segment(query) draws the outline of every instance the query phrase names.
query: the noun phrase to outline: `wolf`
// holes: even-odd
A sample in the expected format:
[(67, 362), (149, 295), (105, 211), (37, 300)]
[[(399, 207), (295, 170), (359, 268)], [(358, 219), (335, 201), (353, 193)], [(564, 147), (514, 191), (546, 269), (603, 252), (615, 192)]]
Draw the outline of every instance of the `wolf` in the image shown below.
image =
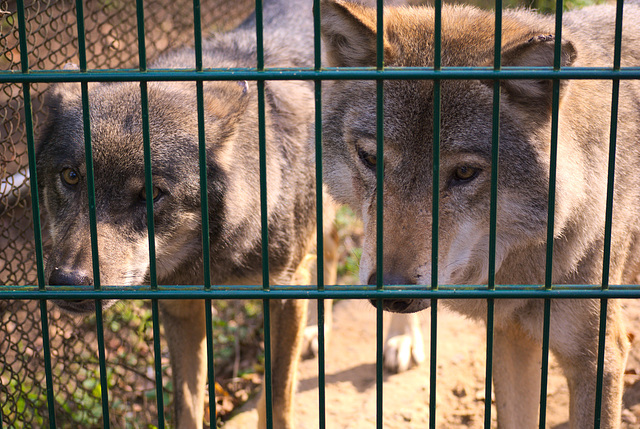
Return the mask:
[[(100, 284), (126, 286), (150, 283), (146, 200), (153, 199), (157, 282), (162, 285), (203, 285), (203, 266), (209, 263), (212, 285), (262, 284), (262, 273), (258, 135), (258, 91), (256, 82), (236, 81), (206, 81), (203, 86), (204, 116), (211, 259), (203, 262), (198, 150), (198, 126), (195, 82), (149, 82), (148, 97), (152, 170), (152, 195), (145, 191), (140, 84), (130, 82), (89, 84), (88, 92), (95, 185), (95, 205)], [(312, 151), (307, 142), (314, 113), (313, 86), (309, 81), (269, 81), (264, 83), (265, 99), (269, 282), (289, 285), (315, 244), (316, 194)], [(47, 95), (48, 121), (37, 148), (37, 167), (40, 196), (48, 219), (52, 244), (46, 263), (46, 279), (49, 285), (94, 285), (87, 193), (87, 169), (84, 152), (81, 86), (71, 83), (53, 84)], [(161, 300), (161, 317), (169, 348), (175, 389), (174, 408), (178, 429), (203, 428), (206, 363), (205, 307), (203, 300)], [(272, 300), (270, 313), (272, 341), (273, 395), (273, 427), (292, 429), (292, 400), (306, 314), (306, 300)], [(303, 0), (265, 2), (265, 66), (302, 67), (312, 65), (313, 45), (311, 15)], [(233, 32), (214, 35), (203, 43), (203, 64), (205, 68), (256, 67), (255, 14)], [(152, 68), (194, 68), (195, 51), (184, 47), (157, 59)], [(94, 300), (58, 300), (57, 305), (71, 313), (93, 312)], [(261, 400), (259, 428), (266, 427), (264, 393)], [(327, 273), (327, 282), (335, 282), (335, 274)], [(112, 303), (103, 301), (105, 309)]]
[[(425, 80), (388, 80), (384, 82), (384, 217), (384, 284), (429, 285), (431, 281), (432, 197), (439, 192), (438, 284), (488, 284), (488, 271), (491, 158), (493, 81), (471, 80), (441, 81), (441, 113), (439, 189), (433, 189), (433, 126), (434, 82)], [(602, 280), (608, 159), (611, 123), (612, 81), (563, 79), (560, 83), (552, 279), (554, 284), (600, 284)], [(550, 165), (553, 83), (547, 80), (501, 80), (495, 278), (497, 284), (544, 284)], [(374, 81), (334, 81), (326, 91), (323, 124), (325, 182), (336, 201), (352, 206), (363, 218), (365, 235), (359, 276), (362, 283), (376, 284), (376, 167), (382, 155), (376, 152), (376, 93)], [(544, 302), (540, 299), (505, 299), (495, 301), (493, 375), (499, 428), (537, 428)], [(611, 284), (636, 284), (640, 258), (640, 190), (634, 173), (640, 165), (640, 81), (622, 79), (620, 86), (610, 270), (607, 281)], [(570, 393), (570, 428), (594, 427), (600, 301), (559, 298), (551, 301), (550, 348), (565, 373)], [(322, 34), (330, 67), (376, 66), (376, 10), (338, 0), (322, 0)], [(564, 14), (561, 41), (561, 66), (613, 67), (615, 6), (593, 6)], [(442, 66), (494, 66), (494, 13), (467, 6), (442, 6)], [(383, 43), (385, 66), (434, 67), (434, 9), (430, 7), (385, 8)], [(502, 66), (549, 67), (554, 66), (555, 19), (522, 9), (503, 11), (501, 56)], [(629, 345), (619, 303), (609, 299), (607, 313), (601, 427), (617, 428), (621, 417), (622, 378)], [(640, 64), (640, 7), (624, 4), (621, 67)], [(446, 306), (475, 319), (485, 320), (487, 307), (483, 300), (446, 300)], [(429, 299), (385, 300), (385, 310), (406, 313), (428, 308)]]

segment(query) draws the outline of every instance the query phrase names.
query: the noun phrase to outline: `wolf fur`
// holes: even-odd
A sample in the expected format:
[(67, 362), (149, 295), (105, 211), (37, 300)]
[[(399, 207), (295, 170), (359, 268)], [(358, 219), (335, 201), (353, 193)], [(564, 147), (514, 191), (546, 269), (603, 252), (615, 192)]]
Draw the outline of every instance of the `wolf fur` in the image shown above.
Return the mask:
[[(145, 198), (154, 198), (154, 214), (157, 272), (157, 283), (165, 285), (198, 285), (204, 283), (202, 252), (196, 90), (194, 82), (150, 82), (148, 86), (151, 151), (154, 195), (145, 195), (140, 88), (139, 83), (90, 83), (88, 92), (94, 169), (100, 282), (103, 286), (149, 284), (149, 256)], [(261, 230), (259, 183), (257, 89), (255, 82), (204, 82), (204, 98), (211, 256), (210, 267), (212, 284), (258, 284), (262, 283)], [(265, 83), (270, 283), (289, 284), (315, 243), (315, 178), (312, 149), (307, 143), (314, 110), (312, 83), (297, 81), (269, 81)], [(49, 285), (93, 285), (80, 84), (55, 84), (48, 93), (49, 120), (38, 147), (37, 162), (40, 196), (48, 217), (53, 244), (45, 268)], [(203, 300), (167, 300), (160, 303), (162, 321), (169, 347), (175, 390), (174, 406), (178, 429), (202, 428), (206, 377), (205, 312)], [(294, 381), (306, 316), (306, 301), (271, 301), (273, 392), (273, 423), (276, 428), (291, 429)], [(265, 66), (298, 67), (312, 65), (313, 47), (311, 13), (303, 0), (265, 3)], [(255, 17), (251, 17), (237, 31), (215, 36), (204, 42), (203, 67), (256, 67)], [(195, 52), (186, 47), (158, 59), (153, 68), (194, 68)], [(94, 310), (93, 300), (57, 301), (59, 306), (71, 312), (84, 313)], [(262, 396), (259, 427), (265, 427), (265, 402)], [(335, 281), (335, 274), (327, 274), (328, 282)]]
[[(612, 90), (612, 81), (577, 80), (560, 82), (558, 154), (552, 272), (554, 284), (601, 284), (603, 272), (604, 231)], [(496, 283), (501, 284), (544, 284), (545, 267), (552, 99), (552, 82), (543, 80), (502, 80), (501, 84), (500, 135), (497, 209)], [(493, 83), (476, 80), (442, 81), (438, 283), (443, 284), (487, 284), (488, 268)], [(430, 284), (431, 271), (433, 142), (433, 81), (384, 81), (384, 284)], [(336, 200), (351, 205), (364, 219), (365, 240), (360, 269), (361, 282), (375, 283), (376, 191), (376, 101), (375, 81), (335, 81), (325, 93), (326, 105), (323, 116), (325, 181)], [(534, 428), (538, 424), (543, 300), (504, 299), (495, 301), (493, 371), (499, 428)], [(620, 90), (610, 274), (609, 284), (635, 284), (640, 256), (640, 193), (635, 172), (640, 163), (640, 81), (622, 80)], [(570, 428), (593, 428), (600, 301), (565, 299), (551, 301), (550, 346), (566, 376), (570, 393)], [(376, 10), (338, 0), (322, 0), (322, 32), (330, 66), (376, 66)], [(442, 10), (442, 66), (494, 66), (494, 13), (465, 6), (444, 6)], [(597, 6), (564, 13), (561, 66), (613, 67), (615, 7)], [(387, 66), (434, 67), (434, 8), (414, 8), (387, 8), (384, 12), (384, 59)], [(523, 10), (503, 11), (502, 38), (502, 66), (554, 66), (554, 18)], [(622, 378), (629, 345), (618, 301), (608, 301), (601, 427), (614, 428), (620, 425)], [(637, 66), (640, 62), (640, 7), (625, 3), (621, 66)], [(448, 300), (445, 305), (480, 321), (486, 317), (486, 302), (479, 300)], [(387, 311), (416, 312), (429, 306), (430, 300), (386, 300)]]

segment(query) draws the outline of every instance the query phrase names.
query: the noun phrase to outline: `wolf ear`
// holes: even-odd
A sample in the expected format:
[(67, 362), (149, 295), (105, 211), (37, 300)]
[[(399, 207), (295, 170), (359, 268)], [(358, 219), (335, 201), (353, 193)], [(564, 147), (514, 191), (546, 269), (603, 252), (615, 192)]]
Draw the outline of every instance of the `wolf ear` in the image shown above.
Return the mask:
[[(529, 67), (553, 67), (555, 46), (553, 35), (539, 35), (531, 38), (527, 41), (505, 51), (502, 56), (502, 64), (506, 66)], [(525, 107), (539, 109), (542, 105), (550, 110), (552, 105), (552, 90), (553, 84), (551, 80), (502, 80), (501, 85), (512, 101)], [(569, 41), (563, 41), (561, 48), (561, 67), (571, 66), (577, 58), (577, 53), (573, 44)], [(560, 97), (564, 93), (569, 82), (565, 80), (560, 82)]]
[(223, 81), (214, 82), (209, 82), (204, 84), (204, 96), (203, 98), (205, 111), (217, 118), (226, 118), (241, 114), (245, 111), (248, 105), (250, 89), (248, 81), (231, 81), (227, 82)]
[[(60, 109), (71, 106), (80, 105), (80, 101), (82, 96), (82, 88), (79, 82), (62, 82), (51, 85), (47, 91), (45, 101), (50, 109)], [(66, 63), (62, 69), (63, 70), (80, 70), (80, 67), (73, 63)], [(88, 87), (90, 91), (95, 86), (100, 85), (99, 83), (89, 82)]]
[[(51, 85), (48, 91), (47, 90), (46, 103), (51, 107), (58, 106), (62, 106), (70, 104), (77, 103), (81, 96), (81, 84), (78, 82), (64, 82)], [(68, 63), (64, 65), (63, 70), (79, 70), (78, 64)]]
[[(322, 0), (321, 9), (321, 24), (322, 36), (325, 43), (329, 66), (336, 67), (360, 67), (375, 66), (377, 57), (376, 16), (376, 10), (361, 5), (340, 0)], [(384, 36), (384, 59), (390, 59), (392, 54), (391, 44)]]

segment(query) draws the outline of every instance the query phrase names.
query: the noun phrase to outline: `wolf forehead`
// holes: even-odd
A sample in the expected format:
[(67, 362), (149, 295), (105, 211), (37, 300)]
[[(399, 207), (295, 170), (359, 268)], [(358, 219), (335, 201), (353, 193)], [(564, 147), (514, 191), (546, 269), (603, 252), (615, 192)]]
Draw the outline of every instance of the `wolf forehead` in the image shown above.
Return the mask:
[[(440, 45), (441, 49), (440, 66), (493, 66), (495, 43), (495, 18), (494, 13), (471, 7), (446, 5), (441, 10)], [(384, 26), (384, 61), (386, 66), (433, 67), (435, 62), (436, 29), (434, 24), (435, 20), (435, 9), (430, 7), (399, 7), (385, 9)], [(330, 63), (339, 63), (346, 59), (354, 66), (376, 66), (376, 44), (370, 42), (376, 38), (376, 9), (349, 5), (348, 10), (353, 20), (349, 25), (330, 25), (323, 29), (323, 35), (329, 42), (327, 55)], [(532, 17), (519, 11), (505, 10), (503, 14), (501, 42), (503, 51), (521, 43), (553, 42), (554, 20), (543, 16)], [(351, 43), (369, 47), (358, 51), (340, 51), (341, 39), (345, 37), (345, 31)], [(336, 16), (329, 12), (325, 18), (332, 24)]]
[[(492, 139), (493, 91), (489, 86), (476, 80), (441, 81), (440, 96), (440, 148), (443, 153), (463, 151), (490, 158), (492, 150)], [(414, 153), (432, 152), (434, 137), (433, 123), (434, 117), (434, 82), (427, 80), (397, 80), (384, 82), (384, 107), (383, 126), (385, 142), (390, 143), (390, 149), (399, 145), (405, 150), (411, 145)], [(338, 83), (334, 91), (341, 95), (334, 98), (335, 103), (325, 117), (324, 125), (330, 133), (335, 130), (339, 135), (343, 135), (347, 143), (366, 145), (374, 153), (377, 126), (376, 95), (375, 82), (361, 82)], [(501, 111), (502, 131), (507, 145), (524, 144), (525, 139), (518, 135), (519, 131), (509, 111)]]
[[(127, 168), (138, 169), (143, 165), (143, 126), (140, 84), (128, 83), (90, 85), (88, 96), (89, 100), (89, 118), (93, 156), (97, 169), (102, 165), (117, 169), (125, 158)], [(198, 134), (197, 107), (195, 85), (192, 89), (183, 84), (152, 83), (148, 89), (148, 104), (149, 132), (152, 147), (151, 156), (155, 166), (170, 163), (176, 154), (191, 155), (185, 158), (197, 160)], [(84, 122), (81, 93), (75, 84), (63, 84), (52, 87), (48, 102), (50, 115), (48, 128), (43, 136), (40, 152), (52, 152), (53, 159), (64, 153), (68, 162), (81, 163), (84, 159)], [(222, 115), (206, 105), (211, 134), (216, 133), (216, 124)], [(54, 149), (62, 145), (66, 148), (60, 153)]]

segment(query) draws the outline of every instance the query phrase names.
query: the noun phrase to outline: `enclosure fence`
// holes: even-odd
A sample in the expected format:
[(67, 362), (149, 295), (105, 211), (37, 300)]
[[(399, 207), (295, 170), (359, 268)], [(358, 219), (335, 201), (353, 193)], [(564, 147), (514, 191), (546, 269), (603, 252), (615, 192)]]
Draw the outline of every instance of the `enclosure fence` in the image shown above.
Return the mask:
[[(180, 2), (166, 2), (166, 7), (146, 8), (142, 0), (134, 2), (57, 1), (0, 2), (2, 65), (0, 72), (3, 152), (0, 251), (2, 339), (0, 350), (5, 368), (1, 368), (2, 427), (55, 426), (60, 406), (53, 380), (59, 375), (56, 344), (51, 337), (59, 330), (69, 335), (78, 325), (47, 309), (47, 302), (54, 299), (133, 300), (151, 300), (150, 316), (129, 316), (144, 318), (144, 337), (159, 339), (158, 299), (202, 299), (206, 308), (210, 398), (215, 398), (211, 302), (220, 299), (256, 299), (263, 300), (267, 405), (267, 426), (271, 428), (271, 391), (269, 308), (272, 299), (318, 299), (320, 415), (319, 427), (325, 428), (324, 299), (367, 299), (377, 301), (377, 428), (383, 428), (382, 300), (405, 298), (431, 298), (430, 427), (435, 427), (436, 389), (437, 306), (440, 299), (482, 299), (487, 301), (487, 345), (485, 427), (491, 426), (491, 384), (494, 305), (496, 299), (531, 298), (545, 300), (540, 425), (545, 428), (546, 388), (549, 348), (550, 299), (597, 299), (601, 302), (596, 413), (595, 427), (599, 427), (603, 374), (607, 300), (615, 298), (640, 298), (638, 285), (609, 285), (610, 244), (619, 83), (624, 79), (640, 79), (640, 67), (619, 67), (624, 1), (618, 0), (613, 67), (560, 68), (562, 32), (562, 0), (556, 2), (555, 60), (552, 68), (501, 67), (502, 0), (495, 2), (495, 62), (493, 67), (441, 68), (441, 0), (435, 0), (435, 64), (429, 68), (390, 68), (384, 66), (382, 0), (378, 0), (377, 30), (378, 44), (377, 67), (336, 69), (321, 66), (320, 3), (315, 1), (315, 66), (307, 69), (265, 69), (261, 0), (256, 0), (258, 53), (257, 67), (228, 70), (202, 68), (202, 30), (224, 20), (228, 27), (240, 21), (252, 7), (203, 8), (199, 0), (193, 0), (193, 21), (176, 23), (169, 18), (187, 19), (185, 14), (170, 11), (169, 7), (185, 8)], [(432, 287), (383, 285), (383, 162), (380, 156), (377, 165), (377, 285), (325, 286), (322, 274), (323, 258), (322, 209), (317, 210), (318, 285), (312, 286), (283, 286), (269, 284), (268, 247), (263, 245), (263, 284), (251, 286), (220, 286), (211, 284), (208, 267), (205, 263), (205, 284), (198, 286), (160, 286), (155, 280), (155, 258), (150, 250), (151, 284), (126, 287), (100, 286), (93, 182), (88, 183), (92, 222), (91, 235), (95, 286), (92, 290), (47, 286), (44, 277), (44, 252), (47, 242), (40, 213), (37, 189), (34, 136), (41, 124), (42, 90), (51, 82), (79, 82), (82, 88), (87, 176), (92, 179), (92, 153), (88, 106), (88, 82), (140, 81), (142, 100), (146, 100), (148, 81), (192, 81), (197, 84), (199, 117), (203, 117), (203, 81), (256, 81), (259, 90), (262, 243), (268, 243), (264, 92), (265, 80), (306, 80), (315, 81), (316, 109), (316, 189), (322, 188), (322, 80), (371, 80), (377, 82), (377, 153), (383, 153), (383, 81), (402, 79), (434, 81), (434, 172), (439, 166), (440, 116), (440, 91), (442, 80), (552, 79), (553, 89), (546, 281), (544, 285), (506, 286), (495, 284), (500, 85), (494, 85), (493, 155), (488, 286), (438, 285), (438, 192), (433, 193)], [(602, 283), (595, 285), (554, 285), (551, 281), (560, 79), (590, 79), (611, 80), (613, 89), (608, 189)], [(106, 363), (105, 346), (112, 338), (103, 323), (102, 307), (96, 304), (95, 325), (95, 350), (98, 355), (95, 373), (87, 375), (82, 384), (101, 400), (101, 408), (90, 417), (107, 428), (110, 424), (109, 414), (117, 397), (112, 392), (108, 374), (116, 369)], [(189, 34), (184, 28), (192, 29), (195, 46), (196, 68), (192, 70), (147, 70), (147, 59), (169, 48), (174, 39)], [(165, 374), (160, 341), (153, 341), (153, 374), (146, 374), (147, 381), (156, 385), (157, 427), (165, 427), (163, 382)], [(38, 345), (28, 353), (41, 356), (46, 378), (28, 377), (34, 366), (17, 363), (27, 341)], [(147, 195), (153, 194), (150, 164), (149, 119), (143, 121)], [(207, 220), (205, 149), (200, 145), (202, 218)], [(24, 198), (29, 192), (10, 181), (21, 175), (30, 177), (30, 201)], [(203, 221), (203, 255), (209, 260), (208, 222)], [(79, 71), (53, 70), (71, 60), (79, 64)], [(155, 249), (153, 221), (149, 222), (149, 249)], [(215, 400), (211, 404), (211, 427), (216, 427)], [(147, 199), (148, 219), (153, 219), (153, 200)], [(122, 50), (124, 54), (103, 56), (103, 50)], [(433, 189), (439, 189), (439, 174), (433, 174)], [(323, 207), (323, 193), (317, 192), (317, 207)], [(104, 62), (104, 58), (121, 58), (119, 63)], [(218, 16), (204, 16), (204, 11), (218, 11)], [(38, 384), (45, 387), (44, 395), (35, 392)], [(138, 69), (115, 69), (138, 63)], [(39, 412), (27, 411), (27, 400)], [(204, 123), (200, 120), (200, 137), (204, 136)], [(69, 396), (64, 403), (83, 400)], [(86, 422), (89, 416), (82, 413), (79, 422)], [(155, 20), (150, 31), (148, 19)]]

